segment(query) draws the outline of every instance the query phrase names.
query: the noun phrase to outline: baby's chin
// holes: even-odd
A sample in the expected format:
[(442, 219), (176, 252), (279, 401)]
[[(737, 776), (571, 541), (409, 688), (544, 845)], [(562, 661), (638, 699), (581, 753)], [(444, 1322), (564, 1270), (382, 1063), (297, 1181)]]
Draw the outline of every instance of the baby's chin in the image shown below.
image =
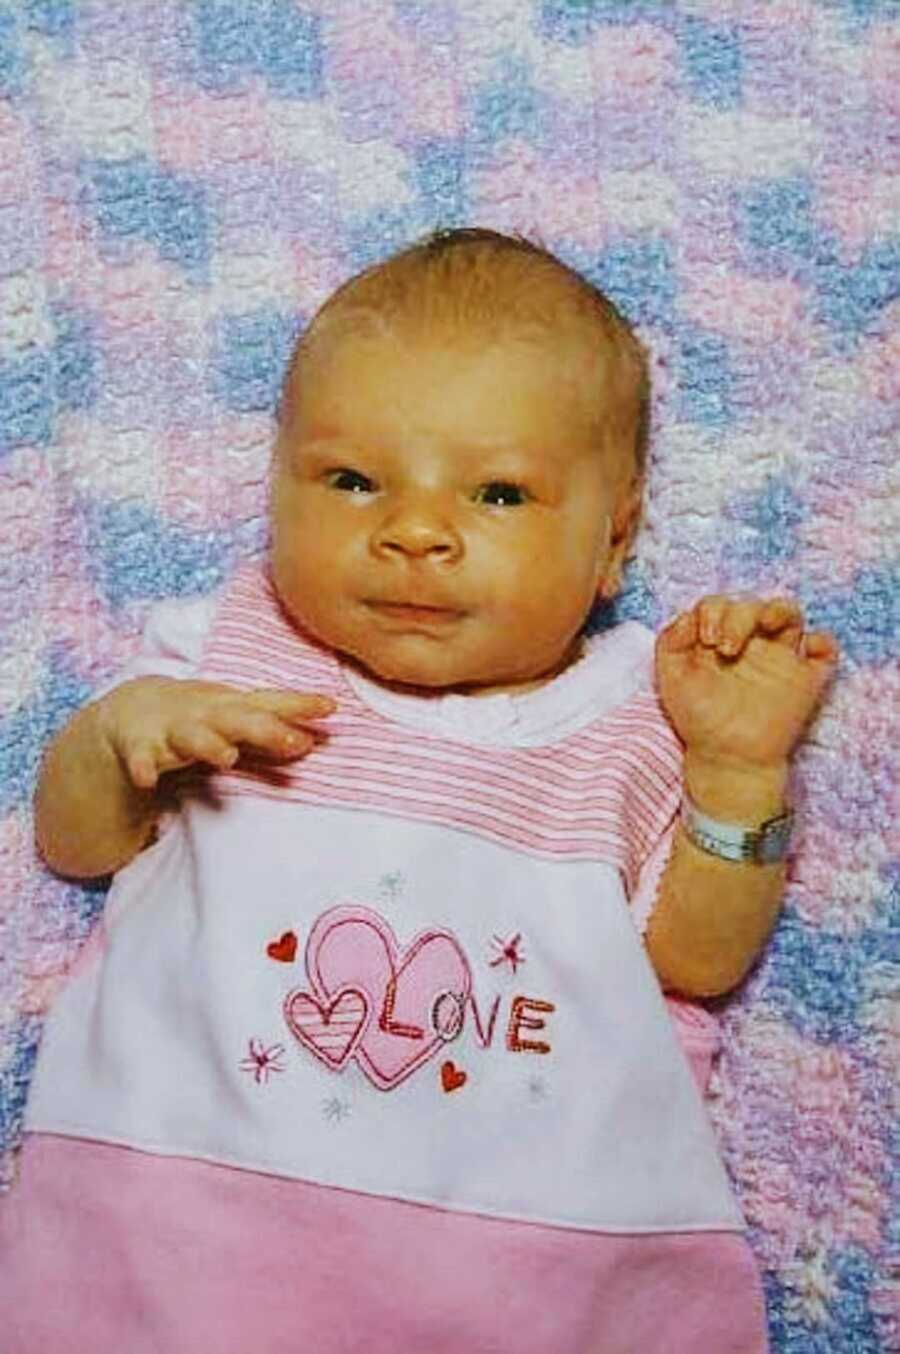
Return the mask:
[(411, 694), (426, 696), (444, 694), (455, 694), (475, 696), (526, 691), (543, 684), (553, 673), (544, 676), (530, 677), (515, 674), (501, 675), (488, 665), (484, 669), (476, 665), (449, 662), (445, 654), (437, 655), (428, 662), (379, 655), (376, 659), (369, 655), (364, 656), (348, 651), (341, 651), (341, 657), (350, 662), (365, 676), (379, 684)]
[(474, 682), (470, 673), (443, 659), (437, 659), (427, 663), (411, 658), (374, 656), (346, 651), (341, 654), (370, 679), (387, 686), (400, 687), (423, 694), (437, 694), (445, 691), (470, 685)]

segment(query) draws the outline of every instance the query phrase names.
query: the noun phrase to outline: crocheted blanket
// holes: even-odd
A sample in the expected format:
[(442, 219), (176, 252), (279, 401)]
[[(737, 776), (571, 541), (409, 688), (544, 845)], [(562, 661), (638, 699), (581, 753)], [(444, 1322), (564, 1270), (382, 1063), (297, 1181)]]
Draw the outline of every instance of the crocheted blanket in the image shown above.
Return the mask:
[(648, 514), (616, 613), (657, 625), (710, 590), (787, 590), (801, 598), (811, 626), (833, 629), (843, 649), (839, 673), (794, 767), (799, 826), (784, 913), (768, 951), (739, 995), (721, 1004), (726, 1039), (710, 1107), (765, 1277), (775, 1351), (855, 1354), (900, 1347), (897, 1276), (890, 1268), (891, 1069), (897, 1058), (897, 973), (891, 962), (900, 892), (897, 798), (898, 615), (896, 407), (900, 386), (898, 326), (900, 50), (895, 0), (11, 0), (0, 0), (0, 794), (0, 1139), (8, 1182), (44, 1008), (104, 902), (104, 886), (64, 883), (40, 867), (32, 843), (31, 801), (40, 753), (52, 733), (132, 651), (151, 600), (209, 590), (265, 546), (265, 480), (276, 392), (291, 339), (325, 295), (350, 273), (437, 225), (482, 224), (535, 236), (598, 282), (633, 320), (653, 354), (655, 402)]

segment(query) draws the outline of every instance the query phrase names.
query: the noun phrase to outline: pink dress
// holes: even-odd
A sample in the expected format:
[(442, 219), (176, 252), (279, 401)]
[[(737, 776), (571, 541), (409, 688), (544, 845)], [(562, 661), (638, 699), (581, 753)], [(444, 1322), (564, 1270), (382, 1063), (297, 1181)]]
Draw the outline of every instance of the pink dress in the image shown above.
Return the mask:
[(697, 1354), (761, 1354), (767, 1347), (759, 1279), (695, 1083), (710, 1055), (711, 1021), (686, 1006), (667, 1009), (639, 938), (669, 850), (680, 794), (680, 747), (652, 692), (652, 634), (633, 622), (592, 639), (583, 658), (550, 684), (521, 696), (411, 696), (384, 689), (297, 631), (283, 614), (262, 567), (245, 566), (216, 599), (158, 606), (131, 675), (148, 672), (329, 693), (338, 701), (325, 741), (304, 760), (284, 766), (245, 760), (229, 774), (183, 773), (178, 808), (161, 820), (159, 839), (116, 876), (102, 921), (48, 1020), (29, 1107), (20, 1183), (0, 1209), (0, 1309), (4, 1314), (3, 1354), (200, 1354), (352, 1354)]

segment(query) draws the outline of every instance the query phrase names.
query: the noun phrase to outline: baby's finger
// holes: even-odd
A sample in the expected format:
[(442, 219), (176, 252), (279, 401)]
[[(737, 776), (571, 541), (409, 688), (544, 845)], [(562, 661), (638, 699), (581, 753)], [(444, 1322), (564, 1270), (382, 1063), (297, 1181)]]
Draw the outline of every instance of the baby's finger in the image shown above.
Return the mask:
[(816, 661), (829, 665), (836, 663), (840, 653), (839, 646), (836, 639), (830, 632), (822, 631), (813, 631), (804, 634), (800, 642), (799, 651), (801, 655)]
[(693, 647), (697, 641), (697, 612), (693, 610), (681, 614), (659, 633), (658, 644), (664, 651), (672, 653), (684, 651)]
[(209, 723), (224, 739), (233, 744), (244, 744), (281, 755), (298, 755), (309, 750), (315, 740), (311, 733), (294, 727), (274, 714), (235, 703), (216, 710), (209, 718)]
[(168, 742), (173, 750), (184, 763), (203, 762), (223, 770), (231, 769), (239, 757), (239, 749), (223, 737), (214, 729), (205, 724), (197, 722), (186, 722), (172, 726), (168, 734)]
[(333, 698), (319, 693), (307, 693), (270, 689), (263, 689), (246, 693), (250, 700), (283, 719), (292, 721), (323, 718), (335, 711), (338, 705)]
[(756, 630), (762, 604), (758, 598), (743, 600), (731, 600), (723, 611), (720, 619), (718, 648), (721, 653), (730, 657), (738, 656)]
[(712, 595), (702, 599), (695, 608), (698, 616), (699, 638), (702, 644), (709, 647), (718, 647), (721, 621), (727, 607), (733, 604), (728, 597), (720, 595)]
[(799, 604), (788, 598), (771, 598), (764, 604), (759, 617), (759, 628), (770, 638), (789, 647), (797, 648), (803, 630), (804, 618), (802, 609)]
[(125, 752), (122, 759), (129, 777), (136, 788), (150, 790), (156, 787), (161, 769), (157, 749), (148, 740), (136, 743)]

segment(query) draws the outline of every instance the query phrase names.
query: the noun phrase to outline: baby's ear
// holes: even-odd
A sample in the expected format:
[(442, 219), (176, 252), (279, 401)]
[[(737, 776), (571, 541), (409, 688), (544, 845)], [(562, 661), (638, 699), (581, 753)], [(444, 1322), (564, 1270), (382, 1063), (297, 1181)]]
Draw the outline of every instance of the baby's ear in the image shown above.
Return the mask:
[(610, 547), (606, 567), (598, 584), (597, 595), (600, 600), (608, 601), (615, 597), (621, 589), (623, 569), (639, 525), (643, 500), (643, 479), (639, 476), (633, 479), (621, 493), (611, 521)]

